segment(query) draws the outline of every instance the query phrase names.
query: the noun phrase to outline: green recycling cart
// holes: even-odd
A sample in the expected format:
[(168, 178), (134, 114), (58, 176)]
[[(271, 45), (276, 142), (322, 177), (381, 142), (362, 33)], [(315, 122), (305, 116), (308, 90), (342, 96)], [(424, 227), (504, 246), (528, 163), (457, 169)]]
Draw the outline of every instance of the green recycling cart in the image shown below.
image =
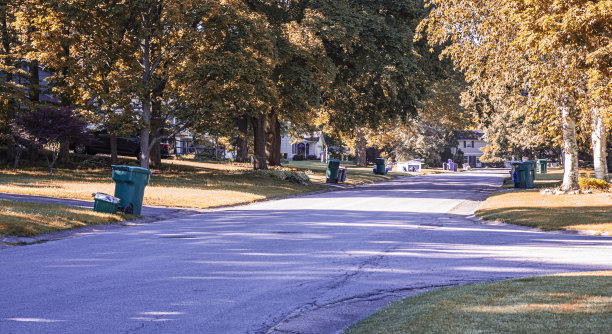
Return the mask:
[(514, 169), (513, 174), (514, 172), (513, 178), (516, 188), (533, 188), (534, 184), (533, 176), (535, 172), (532, 162), (526, 161), (528, 162), (516, 163), (513, 164)]
[(537, 161), (533, 160), (528, 160), (523, 163), (528, 165), (528, 167), (529, 171), (531, 180), (531, 184), (530, 188), (534, 187), (533, 185), (533, 181), (537, 179), (536, 174), (536, 169)]
[(376, 174), (378, 174), (382, 175), (386, 174), (386, 159), (382, 158), (377, 158), (375, 164), (376, 162)]
[(340, 161), (335, 159), (328, 159), (327, 164), (326, 179), (326, 183), (338, 183), (339, 169), (340, 165)]
[(112, 177), (116, 184), (114, 196), (120, 199), (119, 205), (124, 212), (140, 216), (145, 188), (148, 183), (151, 173), (149, 169), (138, 167), (119, 165), (112, 165)]
[(546, 174), (547, 172), (547, 159), (538, 159), (538, 172), (541, 174)]

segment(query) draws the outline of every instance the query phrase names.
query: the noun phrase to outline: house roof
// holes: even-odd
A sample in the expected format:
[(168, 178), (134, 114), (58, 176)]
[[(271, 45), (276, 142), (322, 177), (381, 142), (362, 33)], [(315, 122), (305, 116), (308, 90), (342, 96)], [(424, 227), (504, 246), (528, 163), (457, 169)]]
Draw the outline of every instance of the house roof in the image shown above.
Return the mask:
[(319, 137), (306, 137), (302, 139), (305, 141), (313, 142), (317, 142), (319, 141)]
[(474, 140), (479, 140), (483, 138), (484, 132), (479, 130), (467, 130), (463, 131), (457, 132), (457, 139), (460, 140), (465, 140), (469, 139)]

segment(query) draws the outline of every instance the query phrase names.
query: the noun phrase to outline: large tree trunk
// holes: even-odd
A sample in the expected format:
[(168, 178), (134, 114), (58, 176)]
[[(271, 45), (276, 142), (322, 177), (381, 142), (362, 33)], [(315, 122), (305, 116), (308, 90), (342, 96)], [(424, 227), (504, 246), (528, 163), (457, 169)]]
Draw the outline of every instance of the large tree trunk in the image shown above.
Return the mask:
[(10, 164), (14, 163), (17, 157), (17, 147), (15, 142), (13, 138), (9, 138), (9, 140), (7, 140), (7, 163)]
[(33, 165), (38, 161), (39, 155), (39, 149), (35, 145), (31, 145), (29, 146), (28, 147), (28, 155), (30, 163)]
[(110, 140), (110, 146), (111, 160), (111, 164), (117, 164), (118, 160), (117, 143), (117, 136), (111, 132), (109, 140)]
[(143, 124), (140, 130), (140, 156), (139, 154), (140, 162), (140, 167), (149, 169), (149, 160), (150, 156), (149, 145), (150, 130), (151, 114), (151, 103), (150, 96), (151, 95), (147, 96), (142, 103), (143, 108), (142, 112), (142, 116)]
[(593, 154), (595, 177), (598, 179), (609, 181), (607, 165), (607, 139), (608, 131), (602, 115), (596, 108), (592, 112), (592, 135), (591, 137)]
[[(153, 100), (151, 114), (152, 112), (151, 127), (151, 132), (158, 137), (161, 133), (163, 125), (162, 112), (162, 104), (163, 90), (165, 89), (166, 81), (159, 78), (158, 77), (159, 83), (155, 88), (152, 93), (152, 98)], [(150, 139), (152, 147), (150, 151), (150, 159), (151, 165), (158, 168), (162, 166), (161, 157), (161, 149), (159, 143), (152, 143), (160, 139), (153, 136)]]
[(70, 163), (70, 157), (69, 150), (70, 142), (70, 138), (66, 137), (61, 139), (60, 142), (59, 154), (58, 159), (60, 164), (66, 165)]
[[(38, 61), (31, 61), (29, 64), (29, 100), (34, 104), (34, 108), (37, 108), (37, 104), (40, 99), (40, 89)], [(32, 145), (28, 149), (28, 154), (30, 162), (34, 165), (37, 161), (39, 156), (39, 152), (38, 148)]]
[(578, 163), (578, 149), (576, 131), (576, 126), (574, 117), (572, 114), (572, 108), (567, 105), (561, 106), (562, 126), (565, 158), (564, 161), (564, 174), (562, 188), (563, 191), (572, 191), (580, 189), (578, 181), (579, 176)]
[(272, 114), (267, 117), (266, 128), (266, 153), (269, 166), (280, 166), (280, 151), (281, 143), (280, 124), (278, 120), (278, 116), (276, 114)]
[(260, 114), (259, 117), (249, 117), (251, 125), (253, 130), (254, 138), (254, 169), (259, 170), (264, 170), (269, 168), (267, 167), (266, 154), (266, 114)]
[[(141, 103), (142, 103), (142, 125), (140, 131), (140, 152), (139, 156), (140, 160), (140, 164), (142, 168), (149, 168), (150, 148), (149, 142), (151, 131), (152, 103), (152, 95), (150, 91), (146, 91), (143, 95)], [(143, 87), (148, 87), (151, 80), (151, 67), (150, 56), (151, 46), (150, 39), (147, 35), (141, 42), (142, 56), (143, 78)]]
[(21, 157), (23, 151), (22, 147), (15, 145), (15, 153), (13, 163), (13, 167), (15, 170), (19, 168), (20, 157)]
[(237, 119), (238, 129), (239, 134), (236, 139), (237, 152), (236, 161), (239, 162), (248, 162), (248, 121), (245, 116), (241, 116), (241, 117)]
[[(150, 151), (150, 158), (151, 166), (158, 168), (162, 166), (161, 159), (161, 149), (159, 143), (155, 145), (154, 144)], [(153, 140), (153, 138), (150, 139)]]
[[(13, 100), (8, 100), (5, 116), (5, 125), (3, 129), (1, 129), (2, 133), (9, 134), (12, 132), (9, 124), (14, 120), (17, 108), (17, 103)], [(4, 61), (5, 65), (10, 66), (13, 64), (13, 59), (9, 56), (12, 52), (11, 45), (13, 36), (9, 33), (1, 34), (2, 40), (2, 47), (3, 49), (1, 53), (5, 55)], [(18, 163), (21, 152), (16, 145), (14, 138), (10, 136), (7, 142), (7, 160), (8, 164)], [(0, 10), (0, 23), (2, 31), (6, 32), (10, 31), (9, 25), (13, 19), (7, 16), (7, 10)], [(5, 71), (4, 74), (6, 82), (13, 82), (13, 76), (10, 71)]]
[[(21, 154), (21, 149), (18, 150), (17, 144), (14, 137), (10, 135), (7, 141), (7, 161), (10, 165), (20, 158), (17, 155), (18, 153)], [(12, 131), (9, 124), (15, 119), (16, 110), (14, 101), (10, 101), (8, 104), (8, 110), (5, 115), (6, 117), (5, 122), (6, 126), (3, 133), (11, 133)]]
[(367, 164), (366, 156), (367, 146), (367, 141), (365, 137), (365, 131), (362, 129), (357, 129), (357, 136), (355, 144), (355, 149), (356, 165), (361, 167), (365, 167)]
[(281, 165), (281, 140), (282, 142), (281, 134), (281, 130), (280, 123), (277, 118), (275, 125), (276, 129), (275, 133), (274, 152), (276, 165), (279, 166)]
[(31, 102), (39, 102), (40, 98), (40, 89), (38, 61), (34, 60), (29, 63), (29, 98)]
[[(151, 165), (157, 168), (161, 167), (162, 162), (161, 161), (161, 150), (160, 146), (157, 142), (159, 138), (151, 135), (149, 145), (153, 145), (150, 151), (150, 161)], [(162, 123), (160, 118), (154, 116), (151, 122), (151, 132), (157, 135), (159, 132)], [(160, 110), (155, 110), (157, 102), (153, 104), (153, 116)], [(159, 109), (162, 106), (158, 106)]]

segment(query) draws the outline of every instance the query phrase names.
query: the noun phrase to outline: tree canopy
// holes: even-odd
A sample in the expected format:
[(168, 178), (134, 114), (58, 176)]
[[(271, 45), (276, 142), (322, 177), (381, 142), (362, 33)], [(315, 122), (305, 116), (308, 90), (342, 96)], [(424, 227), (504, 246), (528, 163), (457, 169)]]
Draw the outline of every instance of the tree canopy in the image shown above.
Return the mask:
[(537, 124), (541, 134), (554, 138), (561, 132), (565, 156), (565, 173), (563, 188), (569, 190), (578, 189), (578, 169), (576, 133), (576, 122), (585, 118), (585, 114), (590, 114), (593, 105), (598, 105), (597, 112), (607, 123), (610, 119), (609, 98), (604, 87), (609, 87), (610, 42), (610, 5), (610, 1), (550, 1), (472, 0), (466, 1), (444, 0), (429, 0), (428, 5), (432, 8), (428, 18), (421, 23), (420, 32), (427, 37), (431, 44), (444, 46), (442, 56), (447, 57), (463, 72), (470, 83), (471, 96), (490, 102), (493, 108), (481, 108), (481, 111), (496, 112), (500, 109), (505, 110), (515, 119), (519, 117), (529, 124)]

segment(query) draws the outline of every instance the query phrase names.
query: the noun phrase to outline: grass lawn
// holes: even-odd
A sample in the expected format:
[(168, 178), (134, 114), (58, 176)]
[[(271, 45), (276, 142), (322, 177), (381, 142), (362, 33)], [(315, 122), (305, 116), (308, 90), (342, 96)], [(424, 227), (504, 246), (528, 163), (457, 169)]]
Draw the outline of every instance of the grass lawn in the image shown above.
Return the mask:
[(437, 290), (410, 297), (385, 307), (347, 330), (346, 334), (369, 333), (604, 333), (610, 332), (610, 320), (612, 316), (612, 271), (553, 275), (506, 281), (484, 283)]
[[(166, 160), (162, 170), (152, 175), (149, 184), (145, 190), (144, 205), (155, 205), (185, 207), (206, 208), (252, 202), (268, 198), (279, 197), (322, 189), (322, 186), (314, 184), (306, 186), (285, 181), (270, 177), (249, 174), (244, 167), (231, 164), (213, 163), (202, 163), (170, 160)], [(114, 183), (111, 178), (112, 173), (110, 168), (78, 169), (67, 169), (55, 168), (53, 176), (49, 176), (44, 168), (31, 168), (14, 171), (9, 169), (0, 169), (0, 192), (19, 194), (47, 196), (76, 199), (92, 199), (91, 193), (100, 192), (114, 194)]]
[[(341, 162), (341, 166), (347, 166), (347, 178), (345, 183), (350, 184), (359, 184), (368, 183), (391, 179), (403, 175), (408, 175), (407, 173), (391, 172), (385, 175), (379, 175), (373, 174), (373, 167), (357, 167), (353, 162)], [(283, 164), (284, 167), (293, 168), (298, 170), (305, 171), (312, 181), (324, 183), (326, 180), (326, 163), (322, 163), (319, 161), (310, 160), (308, 161), (292, 161)]]
[[(592, 194), (566, 195), (541, 195), (538, 189), (530, 190), (503, 191), (494, 194), (487, 199), (476, 213), (480, 218), (513, 224), (539, 228), (545, 230), (561, 230), (566, 229), (589, 230), (612, 235), (612, 193), (596, 191)], [(537, 176), (536, 187), (548, 187), (560, 184), (562, 177), (562, 170), (556, 169), (551, 173)]]
[(128, 216), (121, 214), (107, 214), (95, 212), (88, 208), (26, 202), (16, 201), (0, 200), (0, 235), (25, 236), (31, 236), (48, 233), (61, 230), (96, 225), (112, 223), (124, 220)]

